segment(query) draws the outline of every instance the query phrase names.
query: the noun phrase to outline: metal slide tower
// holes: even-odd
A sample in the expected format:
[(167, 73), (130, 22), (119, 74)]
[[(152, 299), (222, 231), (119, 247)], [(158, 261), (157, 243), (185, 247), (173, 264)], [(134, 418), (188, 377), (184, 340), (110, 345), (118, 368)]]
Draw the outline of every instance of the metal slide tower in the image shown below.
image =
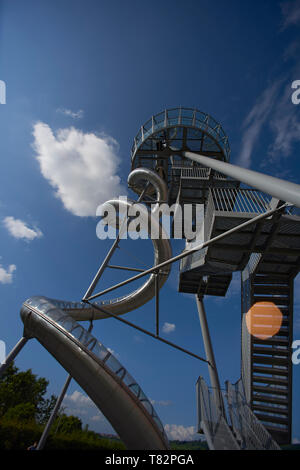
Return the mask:
[[(230, 149), (228, 139), (220, 124), (207, 114), (191, 108), (177, 108), (164, 111), (152, 117), (140, 129), (133, 143), (128, 185), (137, 195), (142, 207), (140, 217), (161, 232), (161, 238), (152, 239), (154, 254), (154, 266), (145, 270), (109, 264), (121, 240), (122, 230), (126, 229), (130, 217), (119, 225), (119, 233), (80, 302), (54, 300), (42, 296), (29, 298), (22, 306), (21, 315), (24, 326), (23, 336), (0, 368), (0, 375), (31, 338), (36, 338), (69, 373), (67, 380), (39, 443), (38, 449), (43, 448), (51, 426), (72, 378), (76, 380), (101, 410), (129, 449), (168, 449), (168, 440), (163, 427), (151, 403), (133, 378), (112, 354), (91, 333), (94, 320), (111, 317), (208, 364), (210, 388), (200, 376), (197, 383), (198, 432), (204, 432), (210, 449), (280, 449), (279, 445), (291, 442), (292, 410), (292, 379), (293, 281), (300, 268), (300, 218), (294, 210), (300, 207), (300, 186), (230, 164)], [(204, 306), (205, 296), (225, 296), (232, 278), (232, 272), (241, 271), (242, 310), (241, 315), (241, 378), (233, 385), (228, 382), (224, 391), (220, 384)], [(160, 289), (167, 280), (172, 262), (180, 260), (179, 292), (194, 294), (198, 311), (206, 357), (201, 357), (161, 337), (159, 329), (160, 319), (159, 303)], [(172, 257), (171, 245), (165, 234), (159, 214), (162, 203), (179, 206), (192, 205), (192, 222), (197, 231), (192, 238), (186, 239), (186, 246), (182, 253)], [(155, 297), (155, 333), (146, 330), (124, 319), (122, 315), (139, 307)], [(109, 268), (133, 271), (134, 276), (103, 291), (96, 291), (104, 270)], [(107, 301), (101, 299), (106, 294), (139, 279), (145, 279), (144, 283), (129, 294)], [(119, 212), (131, 208), (136, 201), (115, 199), (107, 202)], [(90, 327), (87, 331), (77, 322), (90, 320)]]
[[(299, 186), (229, 165), (230, 151), (228, 138), (220, 124), (207, 114), (194, 109), (177, 108), (164, 111), (154, 116), (142, 126), (134, 141), (132, 152), (132, 168), (146, 167), (158, 172), (168, 184), (168, 203), (203, 204), (204, 212), (203, 228), (196, 238), (196, 244), (206, 242), (231, 229), (242, 227), (225, 238), (193, 253), (181, 260), (179, 286), (179, 292), (192, 293), (198, 297), (198, 305), (204, 340), (208, 353), (213, 355), (202, 301), (205, 296), (225, 296), (234, 271), (240, 271), (242, 275), (242, 310), (241, 314), (242, 336), (241, 354), (242, 358), (240, 392), (242, 385), (244, 399), (259, 420), (279, 444), (291, 443), (292, 407), (292, 363), (291, 359), (293, 327), (293, 280), (300, 268), (300, 219), (288, 206), (243, 228), (242, 224), (282, 205), (285, 201), (299, 204)], [(265, 339), (250, 333), (246, 325), (246, 315), (254, 304), (268, 306), (268, 303), (276, 304), (282, 315), (282, 322), (279, 331)], [(212, 374), (212, 386), (219, 386), (217, 374)], [(187, 250), (194, 245), (187, 242)]]

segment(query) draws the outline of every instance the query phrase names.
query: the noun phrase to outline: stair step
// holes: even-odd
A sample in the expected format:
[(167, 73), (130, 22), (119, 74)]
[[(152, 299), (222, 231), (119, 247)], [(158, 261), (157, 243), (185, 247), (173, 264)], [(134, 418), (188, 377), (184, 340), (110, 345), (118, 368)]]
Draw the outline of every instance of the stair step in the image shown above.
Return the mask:
[(289, 340), (285, 338), (277, 338), (274, 337), (263, 340), (258, 338), (253, 338), (253, 343), (257, 344), (274, 345), (279, 345), (288, 346), (289, 344)]
[(284, 306), (288, 307), (290, 303), (290, 297), (288, 296), (274, 296), (276, 295), (271, 296), (261, 295), (257, 295), (254, 293), (253, 297), (254, 303), (259, 302), (271, 302), (278, 306)]
[(276, 425), (272, 425), (268, 423), (269, 424), (265, 424), (265, 428), (270, 432), (270, 434), (275, 433), (286, 434), (287, 436), (288, 432), (288, 429), (285, 429), (281, 427), (277, 427)]
[(268, 275), (273, 275), (278, 274), (278, 276), (287, 276), (289, 277), (291, 271), (293, 272), (295, 268), (293, 265), (281, 266), (281, 268), (284, 268), (280, 271), (274, 272), (274, 264), (272, 270), (272, 266), (267, 268), (266, 266), (261, 267), (260, 270), (260, 274)]
[(278, 375), (287, 376), (289, 372), (289, 368), (283, 369), (276, 367), (266, 367), (253, 365), (253, 372), (267, 374), (274, 375)]
[(259, 384), (254, 384), (252, 388), (254, 392), (258, 392), (272, 395), (284, 396), (287, 397), (289, 396), (289, 392), (287, 388), (285, 389), (278, 388), (266, 386), (258, 385)]
[(288, 348), (284, 349), (263, 347), (253, 346), (252, 351), (253, 354), (258, 354), (273, 355), (285, 357), (288, 359), (290, 354), (290, 352)]
[(252, 408), (254, 411), (258, 411), (274, 413), (282, 415), (282, 418), (289, 415), (289, 411), (286, 409), (279, 408), (275, 406), (270, 406), (264, 405), (254, 404), (253, 403)]
[(254, 295), (266, 294), (268, 295), (277, 294), (281, 294), (288, 297), (290, 293), (290, 287), (288, 286), (276, 285), (272, 284), (274, 285), (254, 285)]
[(289, 404), (289, 400), (286, 398), (279, 398), (266, 396), (259, 394), (254, 393), (253, 396), (253, 401), (260, 401), (264, 402), (278, 404), (287, 405)]
[(255, 382), (268, 384), (281, 385), (288, 385), (288, 380), (284, 378), (271, 377), (261, 376), (256, 375), (252, 374), (252, 381)]
[[(288, 320), (289, 318), (290, 313), (290, 309), (289, 306), (283, 306), (281, 305), (278, 307), (280, 311), (283, 316), (284, 319)], [(254, 301), (252, 305), (254, 305), (255, 302)]]
[[(275, 339), (277, 339), (275, 338), (281, 339), (281, 337), (289, 337), (289, 329), (285, 328), (281, 328), (276, 334), (271, 337)], [(266, 327), (263, 325), (254, 325), (255, 330), (257, 335), (264, 334), (265, 334), (266, 330)]]
[(265, 414), (255, 411), (255, 415), (262, 421), (273, 423), (282, 424), (288, 424), (289, 422), (288, 418), (283, 418), (275, 416), (271, 416), (267, 414)]
[(274, 275), (268, 274), (270, 275), (260, 275), (256, 274), (253, 280), (254, 285), (260, 284), (265, 284), (276, 285), (276, 284), (289, 286), (289, 276), (287, 275), (282, 274)]
[(265, 279), (273, 281), (274, 280), (280, 280), (286, 282), (288, 282), (289, 278), (289, 274), (287, 273), (278, 272), (274, 272), (274, 270), (266, 273), (264, 270), (263, 270), (263, 265), (261, 265), (260, 268), (262, 268), (260, 271), (255, 273), (255, 280)]
[(276, 335), (273, 336), (273, 338), (280, 337), (289, 337), (289, 329), (285, 328), (281, 328), (276, 334)]
[(290, 359), (287, 357), (284, 358), (260, 356), (252, 354), (252, 363), (255, 364), (267, 364), (278, 365), (289, 366), (290, 362)]

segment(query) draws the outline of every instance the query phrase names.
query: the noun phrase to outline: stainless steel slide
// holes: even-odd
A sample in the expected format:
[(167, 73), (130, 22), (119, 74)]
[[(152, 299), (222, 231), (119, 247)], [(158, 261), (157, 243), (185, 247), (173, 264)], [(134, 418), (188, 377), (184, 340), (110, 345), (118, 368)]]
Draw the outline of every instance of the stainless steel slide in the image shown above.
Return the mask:
[[(137, 383), (113, 355), (95, 338), (80, 325), (75, 320), (93, 320), (108, 317), (103, 312), (84, 302), (69, 302), (39, 297), (32, 297), (22, 304), (21, 315), (24, 325), (24, 337), (35, 337), (70, 374), (86, 392), (106, 417), (127, 447), (131, 449), (159, 450), (168, 449), (168, 441), (162, 424), (149, 401)], [(151, 274), (141, 287), (122, 297), (112, 300), (94, 303), (105, 308), (106, 312), (120, 315), (136, 309), (150, 300), (155, 294), (155, 275)], [(136, 193), (140, 193), (140, 184), (147, 182), (152, 185), (152, 192), (156, 193), (156, 201), (166, 200), (167, 194), (167, 186), (163, 179), (154, 171), (140, 168), (129, 175), (128, 183)], [(159, 234), (164, 232), (156, 214), (159, 208), (157, 203), (150, 212), (144, 205), (139, 205), (140, 219), (147, 225), (150, 237), (153, 229)], [(154, 266), (172, 257), (170, 242), (165, 235), (159, 238), (152, 240), (154, 251)], [(136, 201), (113, 199), (105, 203), (106, 207), (111, 206), (118, 212), (129, 211)], [(159, 288), (163, 286), (171, 269), (169, 264), (159, 275)]]
[[(166, 261), (172, 257), (172, 249), (168, 238), (161, 224), (157, 215), (160, 204), (156, 203), (150, 212), (143, 204), (138, 204), (139, 212), (139, 219), (148, 230), (149, 238), (152, 241), (154, 253), (154, 266)], [(143, 305), (152, 299), (155, 294), (155, 274), (151, 274), (141, 286), (132, 292), (121, 297), (107, 301), (95, 301), (94, 303), (99, 306), (105, 308), (105, 311), (118, 315), (124, 314), (136, 309)], [(155, 201), (166, 201), (168, 190), (165, 181), (154, 171), (147, 168), (140, 168), (129, 173), (128, 182), (129, 186), (137, 193), (141, 193), (141, 182), (145, 187), (145, 182), (151, 184), (156, 194)], [(107, 318), (107, 315), (87, 304), (80, 302), (69, 302), (56, 300), (56, 305), (63, 310), (67, 309), (69, 314), (77, 321), (82, 321), (92, 319), (100, 319)], [(96, 215), (102, 215), (105, 208), (113, 207), (117, 213), (128, 212), (137, 202), (129, 199), (125, 200), (116, 198), (108, 201), (102, 206), (102, 214), (98, 213)], [(159, 275), (159, 289), (163, 286), (167, 279), (171, 269), (171, 265), (167, 265)], [(159, 238), (153, 238), (153, 233), (160, 234)], [(111, 225), (116, 222), (112, 221)]]
[(133, 378), (113, 355), (94, 337), (65, 312), (58, 308), (54, 302), (44, 297), (32, 297), (22, 304), (21, 315), (24, 325), (24, 337), (35, 337), (70, 374), (85, 391), (106, 417), (127, 447), (129, 449), (161, 450), (168, 449), (168, 441), (163, 426), (156, 413), (151, 403)]

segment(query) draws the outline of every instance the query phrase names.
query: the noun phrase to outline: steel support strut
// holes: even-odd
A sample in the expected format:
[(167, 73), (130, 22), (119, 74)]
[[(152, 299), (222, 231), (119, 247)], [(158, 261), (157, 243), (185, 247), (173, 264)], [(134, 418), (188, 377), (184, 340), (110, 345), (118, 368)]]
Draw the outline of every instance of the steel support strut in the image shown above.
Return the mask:
[(195, 295), (198, 310), (198, 314), (200, 322), (203, 340), (208, 366), (209, 373), (211, 385), (215, 401), (217, 407), (221, 412), (224, 416), (224, 406), (218, 374), (211, 340), (209, 331), (205, 309), (202, 296)]
[(239, 166), (220, 161), (206, 156), (196, 154), (188, 151), (180, 152), (183, 156), (204, 166), (210, 168), (244, 183), (283, 201), (291, 203), (300, 208), (300, 185), (293, 183), (255, 171), (243, 168)]
[(5, 371), (9, 365), (15, 358), (25, 345), (30, 338), (22, 337), (15, 346), (9, 354), (6, 359), (4, 363), (1, 365), (0, 370), (0, 378)]
[(100, 311), (109, 317), (113, 318), (149, 336), (174, 348), (203, 362), (208, 362), (207, 360), (169, 341), (155, 334), (148, 331), (143, 328), (138, 326), (111, 312), (106, 311), (104, 308), (92, 303), (87, 300), (83, 300), (84, 302), (88, 304), (95, 309)]
[(184, 252), (161, 263), (156, 265), (149, 269), (115, 285), (89, 297), (85, 297), (81, 300), (85, 301), (89, 301), (101, 296), (116, 289), (141, 278), (147, 275), (157, 271), (166, 266), (173, 263), (216, 242), (237, 231), (261, 220), (266, 218), (292, 204), (288, 203), (284, 203), (279, 207), (266, 212), (261, 214), (219, 235), (191, 249), (184, 251)]
[(52, 425), (56, 417), (62, 402), (68, 389), (70, 383), (72, 379), (72, 375), (68, 375), (67, 379), (57, 400), (55, 406), (52, 411), (51, 415), (44, 429), (41, 437), (37, 447), (37, 450), (41, 450), (43, 449), (45, 444)]
[[(109, 262), (111, 258), (119, 244), (121, 237), (123, 233), (127, 228), (130, 218), (124, 218), (120, 227), (119, 232), (116, 238), (106, 256), (88, 289), (84, 295), (83, 299), (89, 298), (96, 286), (103, 273)], [(143, 198), (149, 186), (149, 181), (145, 186), (142, 192), (137, 201), (138, 204)]]
[(156, 335), (158, 338), (159, 334), (159, 275), (157, 272), (155, 275), (155, 315), (156, 331)]

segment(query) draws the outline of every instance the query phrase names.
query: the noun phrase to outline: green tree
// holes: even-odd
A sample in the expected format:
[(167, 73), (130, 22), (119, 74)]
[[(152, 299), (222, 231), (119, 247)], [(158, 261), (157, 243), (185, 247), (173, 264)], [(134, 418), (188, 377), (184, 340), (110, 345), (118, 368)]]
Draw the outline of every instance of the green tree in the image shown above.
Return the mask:
[(34, 405), (30, 403), (22, 403), (8, 409), (8, 410), (2, 417), (3, 421), (9, 421), (27, 423), (34, 423), (35, 421), (35, 415), (36, 411)]
[(45, 378), (38, 378), (30, 369), (24, 372), (20, 372), (18, 368), (12, 363), (8, 367), (0, 379), (0, 417), (4, 416), (9, 410), (21, 404), (31, 404), (35, 410), (35, 417), (37, 422), (41, 423), (45, 422), (50, 415), (56, 400), (56, 397), (52, 396), (47, 399), (44, 396), (47, 390), (48, 382)]
[(68, 434), (74, 432), (82, 431), (82, 421), (77, 417), (71, 415), (69, 416), (64, 413), (57, 417), (53, 427), (54, 428), (56, 429), (58, 433), (63, 434)]
[(38, 424), (45, 424), (48, 420), (54, 407), (57, 400), (57, 398), (55, 395), (51, 395), (51, 397), (47, 399), (43, 398), (38, 407), (36, 413), (36, 420)]

